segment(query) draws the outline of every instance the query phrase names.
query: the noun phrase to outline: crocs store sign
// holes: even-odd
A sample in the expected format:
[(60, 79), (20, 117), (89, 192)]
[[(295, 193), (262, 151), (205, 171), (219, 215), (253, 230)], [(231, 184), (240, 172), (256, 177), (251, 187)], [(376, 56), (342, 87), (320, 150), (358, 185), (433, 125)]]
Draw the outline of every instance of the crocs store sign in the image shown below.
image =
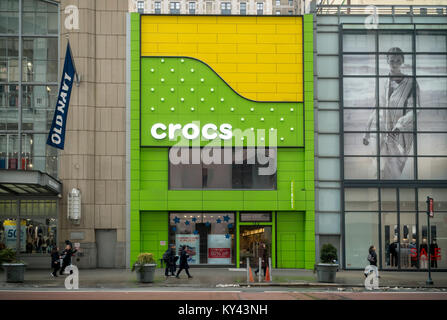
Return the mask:
[(154, 139), (161, 140), (168, 138), (170, 141), (176, 140), (179, 135), (185, 139), (190, 140), (194, 140), (200, 137), (206, 140), (212, 140), (219, 138), (223, 140), (227, 140), (231, 139), (233, 135), (232, 130), (232, 125), (227, 123), (217, 125), (213, 123), (207, 123), (201, 127), (199, 123), (192, 122), (184, 125), (171, 123), (167, 124), (161, 123), (157, 123), (153, 124), (150, 130), (151, 135)]

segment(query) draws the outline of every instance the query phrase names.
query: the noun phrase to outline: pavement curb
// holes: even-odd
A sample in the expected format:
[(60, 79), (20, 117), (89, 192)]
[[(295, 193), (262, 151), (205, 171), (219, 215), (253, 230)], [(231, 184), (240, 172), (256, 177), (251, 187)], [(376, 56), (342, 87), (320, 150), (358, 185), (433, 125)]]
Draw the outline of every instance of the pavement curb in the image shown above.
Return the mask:
[[(329, 283), (295, 283), (292, 282), (288, 283), (248, 283), (238, 284), (241, 286), (258, 286), (262, 287), (263, 286), (268, 287), (273, 286), (296, 287), (334, 287), (353, 288), (358, 287), (365, 288), (364, 284), (351, 284)], [(390, 288), (395, 287), (399, 288), (424, 289), (447, 289), (447, 286), (429, 286), (399, 285), (390, 285), (385, 287), (379, 287), (382, 288)]]

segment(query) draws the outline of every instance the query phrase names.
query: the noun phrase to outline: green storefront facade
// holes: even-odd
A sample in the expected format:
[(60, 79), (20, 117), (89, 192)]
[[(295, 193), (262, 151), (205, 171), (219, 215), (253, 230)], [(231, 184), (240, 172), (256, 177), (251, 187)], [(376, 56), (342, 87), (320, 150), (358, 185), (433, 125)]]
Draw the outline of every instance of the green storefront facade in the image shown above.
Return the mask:
[[(230, 259), (218, 264), (216, 256), (207, 257), (203, 250), (209, 250), (211, 236), (220, 236), (208, 234), (208, 245), (202, 238), (200, 244), (202, 256), (196, 264), (243, 266), (245, 259), (242, 248), (248, 252), (255, 247), (246, 244), (248, 238), (256, 240), (256, 235), (268, 235), (268, 248), (274, 268), (298, 268), (313, 269), (315, 261), (314, 176), (313, 55), (313, 24), (312, 15), (302, 16), (302, 57), (303, 101), (287, 102), (259, 102), (245, 98), (232, 89), (210, 66), (195, 58), (180, 54), (176, 56), (142, 55), (141, 44), (141, 18), (145, 16), (133, 12), (130, 16), (130, 77), (131, 81), (130, 102), (130, 265), (134, 262), (139, 253), (152, 252), (158, 262), (170, 244), (187, 228), (189, 235), (201, 236), (203, 231), (198, 231), (197, 218), (202, 219), (201, 229), (210, 230), (216, 227), (223, 241), (227, 238), (231, 243), (230, 248), (220, 247), (217, 252), (230, 251)], [(269, 133), (276, 128), (278, 142), (275, 146), (277, 169), (270, 189), (260, 190), (254, 185), (252, 189), (238, 188), (190, 188), (186, 190), (177, 187), (174, 167), (170, 163), (169, 155), (171, 147), (179, 145), (165, 138), (169, 133), (169, 124), (179, 124), (183, 127), (197, 122), (199, 130), (205, 124), (231, 124), (233, 129), (250, 130), (263, 130), (268, 133), (262, 141), (267, 146), (272, 146)], [(250, 143), (234, 134), (226, 147), (252, 147)], [(197, 139), (190, 139), (199, 142), (192, 146), (204, 148), (209, 142)], [(220, 217), (211, 223), (204, 220)]]

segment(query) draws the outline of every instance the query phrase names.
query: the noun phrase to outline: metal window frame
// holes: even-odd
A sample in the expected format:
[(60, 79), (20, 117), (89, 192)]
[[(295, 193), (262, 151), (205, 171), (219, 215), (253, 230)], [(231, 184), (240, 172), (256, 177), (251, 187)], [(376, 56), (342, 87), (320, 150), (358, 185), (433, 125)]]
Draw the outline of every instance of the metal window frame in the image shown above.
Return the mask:
[[(390, 269), (384, 268), (382, 256), (382, 212), (381, 191), (385, 188), (393, 188), (396, 193), (396, 214), (398, 230), (398, 243), (401, 243), (401, 227), (400, 218), (401, 214), (400, 201), (400, 190), (406, 188), (410, 188), (414, 190), (415, 207), (414, 210), (416, 222), (415, 223), (417, 231), (416, 244), (419, 248), (419, 239), (421, 235), (419, 228), (419, 213), (425, 214), (425, 211), (419, 210), (419, 189), (424, 188), (447, 188), (447, 181), (443, 180), (418, 180), (418, 163), (417, 159), (431, 156), (422, 155), (418, 155), (417, 136), (420, 133), (437, 133), (437, 131), (418, 131), (417, 122), (417, 115), (416, 111), (428, 109), (431, 110), (447, 110), (447, 108), (417, 108), (416, 85), (417, 78), (440, 78), (447, 79), (447, 75), (441, 76), (420, 76), (416, 74), (416, 57), (421, 54), (446, 55), (447, 52), (441, 52), (437, 53), (433, 52), (428, 53), (416, 51), (416, 37), (419, 32), (439, 32), (439, 30), (421, 29), (417, 28), (418, 23), (412, 23), (413, 29), (380, 29), (374, 30), (344, 29), (339, 16), (339, 30), (338, 34), (339, 38), (339, 88), (340, 132), (339, 131), (340, 140), (341, 201), (342, 217), (342, 263), (343, 269), (346, 269), (346, 212), (345, 203), (345, 190), (351, 188), (373, 188), (377, 190), (378, 194), (378, 221), (379, 259), (379, 266), (381, 270), (394, 271), (409, 271), (426, 272), (417, 265), (417, 269), (402, 269), (400, 262), (401, 249), (399, 252), (398, 259), (398, 267), (395, 269)], [(411, 109), (414, 115), (413, 120), (413, 155), (411, 156), (414, 160), (413, 167), (414, 180), (382, 180), (380, 176), (380, 162), (381, 156), (379, 143), (377, 143), (377, 152), (375, 156), (377, 160), (377, 179), (345, 179), (344, 164), (345, 157), (344, 144), (344, 110), (353, 108), (345, 108), (344, 104), (343, 89), (343, 81), (344, 77), (353, 78), (353, 75), (344, 75), (343, 70), (343, 56), (346, 54), (369, 54), (375, 56), (375, 75), (360, 76), (356, 76), (364, 78), (368, 77), (375, 78), (376, 82), (376, 104), (375, 108), (366, 108), (372, 110), (380, 110), (378, 98), (379, 96), (379, 79), (388, 77), (379, 74), (379, 56), (387, 53), (379, 51), (379, 35), (397, 31), (409, 33), (412, 38), (411, 43), (413, 51), (405, 54), (411, 55), (412, 61), (412, 74), (407, 77), (413, 78), (413, 105)], [(375, 33), (375, 52), (344, 52), (343, 47), (343, 34), (362, 34)], [(379, 124), (379, 113), (376, 111), (376, 123)], [(437, 155), (432, 157), (441, 158), (447, 156)], [(377, 134), (384, 132), (378, 127)], [(437, 269), (433, 271), (445, 271), (445, 269)], [(349, 268), (349, 270), (356, 270), (359, 268)], [(409, 212), (408, 210), (403, 210), (402, 213)]]
[[(57, 73), (59, 76), (60, 68), (60, 29), (57, 35), (54, 34), (50, 35), (31, 35), (23, 33), (23, 13), (25, 12), (23, 9), (23, 0), (19, 0), (18, 17), (19, 29), (17, 34), (5, 34), (4, 37), (13, 37), (18, 39), (18, 57), (19, 82), (7, 82), (1, 84), (10, 85), (14, 85), (18, 86), (18, 118), (17, 123), (18, 125), (17, 130), (5, 130), (5, 133), (16, 133), (18, 136), (18, 142), (19, 146), (18, 151), (18, 166), (17, 170), (23, 170), (22, 165), (22, 153), (23, 135), (26, 131), (22, 129), (23, 113), (22, 115), (23, 107), (23, 87), (27, 85), (33, 85), (35, 84), (23, 81), (23, 38), (57, 38), (58, 42), (57, 47), (58, 47), (57, 58)], [(20, 210), (21, 197), (16, 197), (14, 198), (17, 203), (17, 211), (16, 216), (17, 222), (16, 226), (20, 226), (21, 217)], [(55, 1), (47, 0), (38, 0), (57, 6), (57, 12), (58, 26), (60, 26), (60, 3)], [(20, 254), (20, 231), (17, 235), (16, 250), (19, 250), (19, 256)], [(56, 85), (59, 83), (44, 82), (40, 83), (34, 83), (43, 86), (52, 85)], [(59, 170), (59, 150), (57, 153), (57, 173)], [(56, 205), (56, 210), (59, 211), (59, 204), (57, 200)], [(59, 232), (58, 232), (56, 241), (59, 242)]]

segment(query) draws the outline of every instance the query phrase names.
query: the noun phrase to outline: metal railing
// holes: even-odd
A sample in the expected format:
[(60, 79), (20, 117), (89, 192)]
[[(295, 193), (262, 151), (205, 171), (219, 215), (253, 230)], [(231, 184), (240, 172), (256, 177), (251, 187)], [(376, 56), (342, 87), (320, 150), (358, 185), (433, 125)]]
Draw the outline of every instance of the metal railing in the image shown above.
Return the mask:
[[(374, 5), (377, 15), (414, 16), (447, 16), (447, 6), (439, 5)], [(368, 15), (372, 13), (366, 9), (373, 6), (363, 5), (317, 5), (315, 10), (317, 15)]]

